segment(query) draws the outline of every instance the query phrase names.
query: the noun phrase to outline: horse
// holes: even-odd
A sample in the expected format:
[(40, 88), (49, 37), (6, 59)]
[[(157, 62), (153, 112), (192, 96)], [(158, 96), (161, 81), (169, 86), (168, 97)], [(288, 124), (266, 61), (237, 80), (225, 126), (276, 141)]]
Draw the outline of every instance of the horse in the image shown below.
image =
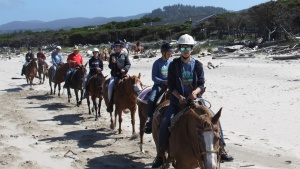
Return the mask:
[[(55, 96), (56, 88), (57, 84), (58, 86), (58, 96), (60, 96), (61, 85), (60, 84), (65, 81), (65, 77), (68, 69), (69, 68), (69, 64), (67, 63), (63, 63), (65, 64), (59, 64), (57, 67), (56, 74), (55, 72), (55, 77), (53, 78), (52, 76), (52, 72), (53, 66), (51, 66), (48, 70), (49, 82), (50, 88), (50, 92), (51, 96), (53, 93)], [(52, 91), (52, 83), (54, 83), (54, 88)], [(52, 78), (53, 79), (55, 80), (53, 82)]]
[(33, 83), (33, 80), (36, 75), (37, 71), (37, 59), (35, 58), (27, 64), (25, 68), (25, 72), (27, 84), (30, 84), (30, 89), (34, 89), (32, 87)]
[(131, 45), (131, 50), (134, 51), (135, 54), (138, 54), (139, 51), (141, 54), (145, 53), (145, 50), (143, 46), (136, 47), (138, 46), (134, 45), (132, 47)]
[[(45, 61), (41, 60), (39, 60), (38, 63), (38, 72), (39, 76), (40, 84), (44, 84), (45, 78), (46, 77), (48, 77), (48, 71), (47, 66)], [(43, 78), (42, 76), (43, 73)]]
[[(220, 168), (221, 143), (220, 140), (220, 129), (218, 123), (221, 114), (222, 108), (219, 110), (215, 116), (213, 116), (209, 109), (205, 106), (195, 103), (185, 107), (172, 118), (171, 124), (169, 128), (170, 132), (169, 145), (169, 154), (168, 159), (172, 159), (172, 165), (177, 169), (193, 169), (198, 167), (202, 169), (215, 169)], [(153, 129), (153, 137), (158, 150), (158, 146), (159, 120), (154, 120), (153, 121), (152, 125)], [(155, 119), (159, 119), (160, 113), (166, 110), (169, 100), (167, 100), (159, 105), (154, 116)]]
[[(86, 94), (87, 102), (89, 113), (90, 115), (91, 113), (90, 105), (90, 101), (89, 97), (90, 95), (93, 103), (93, 107), (95, 108), (95, 121), (98, 119), (97, 114), (97, 112), (99, 117), (101, 116), (100, 113), (101, 104), (103, 97), (103, 85), (105, 81), (106, 77), (103, 76), (102, 72), (100, 72), (98, 73), (90, 78), (90, 79), (87, 83)], [(98, 106), (97, 107), (96, 99), (99, 98)]]
[[(144, 89), (138, 97), (137, 102), (138, 108), (138, 112), (140, 120), (140, 151), (144, 153), (143, 144), (144, 129), (147, 118), (147, 99), (143, 98), (142, 98), (143, 93), (147, 91), (146, 90), (150, 88), (151, 90), (151, 86), (149, 87)], [(156, 106), (154, 109), (156, 109), (157, 106), (163, 102), (167, 100), (169, 100), (170, 94), (171, 94), (167, 89), (163, 89), (161, 93), (159, 95), (161, 94), (157, 101)], [(206, 89), (206, 86), (200, 93), (201, 97), (203, 95)], [(150, 93), (151, 91), (152, 90), (148, 91)]]
[[(152, 87), (153, 86), (149, 86), (149, 87), (143, 89), (139, 95), (137, 99), (138, 111), (139, 116), (140, 120), (140, 151), (144, 153), (143, 144), (144, 129), (147, 118), (147, 107), (148, 105), (146, 95), (151, 93)], [(168, 99), (169, 99), (170, 92), (168, 92), (167, 88), (161, 90), (163, 91), (159, 93), (156, 105), (157, 105)]]
[[(74, 89), (75, 95), (76, 95), (76, 99), (77, 107), (79, 107), (80, 106), (83, 99), (83, 84), (84, 76), (86, 75), (87, 69), (86, 70), (87, 63), (84, 65), (76, 67), (74, 71), (71, 74), (70, 79), (66, 79), (70, 81), (69, 86), (67, 86), (68, 101), (70, 104), (71, 93), (70, 88)], [(78, 97), (78, 92), (80, 90), (81, 94), (80, 101)]]
[[(132, 129), (133, 129), (132, 134), (134, 135), (136, 134), (135, 129), (135, 115), (137, 107), (136, 103), (137, 97), (138, 94), (142, 91), (142, 87), (143, 85), (140, 79), (141, 75), (140, 72), (138, 76), (127, 76), (117, 82), (116, 81), (114, 96), (113, 95), (113, 99), (115, 106), (115, 120), (113, 120), (112, 113), (113, 112), (110, 112), (111, 122), (111, 126), (110, 124), (111, 129), (115, 129), (116, 125), (116, 119), (118, 114), (119, 118), (119, 133), (120, 135), (122, 131), (121, 127), (122, 119), (122, 112), (123, 110), (126, 114), (127, 113), (126, 109), (129, 109), (131, 113), (131, 117)], [(108, 96), (108, 89), (109, 79), (107, 79), (104, 84), (103, 89), (103, 95), (105, 102), (105, 103), (107, 107), (109, 103)]]

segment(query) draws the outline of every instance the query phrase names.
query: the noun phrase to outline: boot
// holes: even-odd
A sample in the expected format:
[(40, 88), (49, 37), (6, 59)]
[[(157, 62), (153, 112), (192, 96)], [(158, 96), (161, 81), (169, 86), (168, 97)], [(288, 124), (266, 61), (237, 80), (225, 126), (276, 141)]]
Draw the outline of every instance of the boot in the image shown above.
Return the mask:
[(152, 117), (149, 118), (151, 119), (147, 121), (144, 128), (144, 132), (147, 134), (151, 134), (152, 132)]
[(112, 97), (111, 100), (110, 100), (108, 105), (107, 108), (107, 112), (113, 112), (113, 103), (112, 99), (113, 101)]

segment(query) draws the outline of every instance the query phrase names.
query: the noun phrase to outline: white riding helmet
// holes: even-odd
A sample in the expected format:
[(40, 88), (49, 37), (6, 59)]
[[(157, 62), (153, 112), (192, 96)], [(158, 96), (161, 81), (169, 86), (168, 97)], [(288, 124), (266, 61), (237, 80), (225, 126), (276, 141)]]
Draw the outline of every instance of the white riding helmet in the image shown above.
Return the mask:
[(193, 37), (187, 34), (183, 34), (185, 35), (180, 36), (177, 43), (178, 43), (178, 45), (184, 44), (189, 45), (195, 45), (195, 41), (194, 41)]
[(95, 52), (99, 52), (99, 49), (97, 48), (93, 48), (93, 54)]

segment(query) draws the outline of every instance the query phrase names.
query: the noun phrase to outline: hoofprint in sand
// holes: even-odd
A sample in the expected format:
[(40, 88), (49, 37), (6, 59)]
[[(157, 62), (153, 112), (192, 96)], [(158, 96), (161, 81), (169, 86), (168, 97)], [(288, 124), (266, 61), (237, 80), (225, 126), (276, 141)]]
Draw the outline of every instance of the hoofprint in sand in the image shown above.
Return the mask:
[[(12, 57), (12, 59), (5, 58), (0, 60), (0, 108), (0, 168), (9, 169), (19, 168), (44, 169), (71, 168), (95, 168), (99, 169), (134, 168), (150, 168), (155, 155), (155, 146), (151, 135), (145, 135), (145, 153), (139, 152), (139, 138), (131, 135), (131, 130), (130, 114), (123, 114), (123, 133), (118, 135), (116, 131), (109, 130), (110, 119), (103, 101), (101, 109), (101, 116), (98, 121), (94, 121), (94, 115), (89, 115), (85, 99), (81, 107), (76, 107), (74, 96), (68, 104), (66, 93), (60, 97), (51, 95), (47, 79), (46, 83), (38, 86), (38, 79), (34, 79), (34, 90), (30, 90), (25, 79), (19, 79), (24, 58)], [(273, 61), (266, 57), (257, 55), (251, 58), (240, 58), (228, 57), (220, 59), (213, 59), (209, 57), (198, 58), (205, 67), (206, 85), (207, 89), (204, 95), (205, 99), (212, 103), (212, 109), (216, 111), (223, 106), (221, 120), (227, 145), (226, 149), (230, 155), (235, 157), (235, 161), (221, 164), (221, 168), (300, 168), (300, 147), (299, 142), (300, 136), (297, 131), (300, 127), (300, 116), (298, 115), (300, 106), (300, 65), (298, 60), (282, 61)], [(141, 79), (145, 86), (152, 85), (151, 76), (152, 63), (157, 58), (145, 58), (138, 60), (131, 59), (132, 65), (129, 74), (133, 75), (142, 74)], [(208, 62), (218, 65), (216, 69), (207, 69)], [(104, 70), (104, 75), (109, 75), (109, 70), (105, 61)], [(136, 129), (139, 123), (138, 113), (136, 113)], [(85, 62), (89, 59), (85, 57)]]

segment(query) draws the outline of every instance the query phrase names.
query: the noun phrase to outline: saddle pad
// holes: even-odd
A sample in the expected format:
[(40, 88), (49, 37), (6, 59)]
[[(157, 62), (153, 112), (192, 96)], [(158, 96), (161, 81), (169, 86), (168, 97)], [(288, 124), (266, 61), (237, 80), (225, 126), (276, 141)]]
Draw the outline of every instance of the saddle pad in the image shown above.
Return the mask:
[(137, 98), (138, 100), (139, 101), (145, 104), (148, 104), (148, 98), (152, 90), (152, 86), (147, 86), (149, 87), (144, 88), (140, 93)]

